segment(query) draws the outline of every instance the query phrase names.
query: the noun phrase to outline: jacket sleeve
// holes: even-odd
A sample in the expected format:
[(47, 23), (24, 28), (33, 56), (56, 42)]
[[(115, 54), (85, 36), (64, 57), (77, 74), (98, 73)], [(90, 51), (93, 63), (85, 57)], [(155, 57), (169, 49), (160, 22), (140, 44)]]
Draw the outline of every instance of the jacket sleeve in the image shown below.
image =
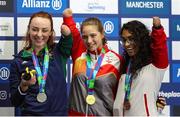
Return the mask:
[(163, 27), (159, 29), (152, 28), (152, 34), (151, 32), (152, 40), (152, 46), (151, 44), (152, 52), (152, 61), (153, 65), (157, 67), (157, 68), (161, 68), (162, 69), (167, 67), (168, 65), (168, 52), (167, 45), (166, 41), (167, 43), (167, 38), (165, 32), (164, 33), (164, 29)]
[(10, 74), (9, 78), (10, 90), (11, 98), (10, 96), (11, 102), (15, 107), (19, 106), (23, 103), (25, 96), (25, 94), (24, 96), (21, 92), (20, 94), (19, 87), (18, 89), (21, 79), (20, 80), (21, 76), (20, 72), (18, 72), (18, 65), (17, 65), (15, 60), (14, 59), (10, 66)]
[(60, 52), (60, 54), (61, 52), (64, 58), (65, 56), (65, 59), (69, 58), (71, 54), (72, 44), (72, 35), (71, 34), (67, 36), (62, 35), (60, 40), (59, 41), (57, 45), (58, 49)]
[(74, 21), (73, 17), (64, 17), (63, 20), (65, 25), (67, 25), (70, 29), (72, 34), (73, 40), (72, 55), (71, 54), (73, 62), (77, 59), (75, 58), (78, 58), (82, 53), (82, 52), (86, 51), (86, 48), (84, 43), (82, 39), (79, 31), (76, 27), (76, 25)]

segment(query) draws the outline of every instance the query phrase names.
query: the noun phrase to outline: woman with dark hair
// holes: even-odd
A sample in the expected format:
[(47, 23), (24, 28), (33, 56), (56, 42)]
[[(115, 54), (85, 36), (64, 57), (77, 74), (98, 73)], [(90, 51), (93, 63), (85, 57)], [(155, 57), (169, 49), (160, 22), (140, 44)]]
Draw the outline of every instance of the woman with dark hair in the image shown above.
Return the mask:
[(27, 33), (25, 37), (25, 45), (23, 49), (17, 54), (11, 64), (10, 69), (10, 78), (9, 76), (10, 84), (11, 102), (15, 107), (19, 107), (22, 115), (35, 116), (43, 115), (44, 116), (49, 116), (54, 115), (59, 116), (63, 116), (67, 115), (67, 98), (66, 75), (66, 62), (69, 57), (71, 53), (72, 43), (71, 30), (65, 25), (61, 25), (61, 30), (62, 36), (60, 40), (57, 44), (54, 42), (55, 38), (55, 33), (53, 27), (53, 23), (52, 16), (46, 12), (41, 11), (33, 14), (30, 18), (28, 26)]
[(166, 40), (166, 36), (163, 28), (161, 25), (159, 17), (153, 17), (153, 26), (151, 36), (149, 31), (144, 24), (138, 21), (131, 21), (123, 25), (121, 29), (120, 34), (125, 51), (124, 55), (126, 60), (126, 65), (128, 66), (125, 73), (121, 77), (119, 81), (119, 85), (114, 105), (114, 115), (119, 116), (156, 116), (158, 115), (156, 104), (158, 94), (166, 69), (168, 66), (168, 56)]

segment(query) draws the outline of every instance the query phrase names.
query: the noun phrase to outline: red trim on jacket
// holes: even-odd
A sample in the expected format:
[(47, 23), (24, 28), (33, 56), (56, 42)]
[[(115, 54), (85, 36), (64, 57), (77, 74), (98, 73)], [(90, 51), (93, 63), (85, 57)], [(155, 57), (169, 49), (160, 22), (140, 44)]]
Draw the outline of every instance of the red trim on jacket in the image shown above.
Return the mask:
[(148, 105), (147, 98), (146, 94), (144, 94), (144, 101), (146, 112), (147, 116), (150, 116), (149, 111)]

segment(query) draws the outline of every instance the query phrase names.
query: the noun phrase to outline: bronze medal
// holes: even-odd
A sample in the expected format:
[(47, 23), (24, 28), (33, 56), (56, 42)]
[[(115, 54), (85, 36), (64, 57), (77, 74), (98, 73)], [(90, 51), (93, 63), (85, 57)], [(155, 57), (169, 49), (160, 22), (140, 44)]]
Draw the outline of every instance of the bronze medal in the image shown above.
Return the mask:
[(125, 100), (127, 101), (124, 101), (124, 104), (123, 109), (125, 110), (129, 110), (131, 106), (129, 100)]
[(96, 100), (94, 96), (95, 95), (88, 95), (86, 98), (86, 103), (90, 105), (93, 105), (94, 104)]
[(37, 101), (41, 103), (45, 102), (47, 99), (47, 95), (44, 93), (38, 93), (37, 97)]

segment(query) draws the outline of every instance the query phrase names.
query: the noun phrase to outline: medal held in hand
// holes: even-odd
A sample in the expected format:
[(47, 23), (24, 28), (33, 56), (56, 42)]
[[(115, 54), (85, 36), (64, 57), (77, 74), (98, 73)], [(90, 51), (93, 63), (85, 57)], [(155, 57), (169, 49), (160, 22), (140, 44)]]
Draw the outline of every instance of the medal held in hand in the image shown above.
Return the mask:
[(93, 105), (94, 104), (96, 100), (94, 96), (95, 95), (88, 95), (86, 98), (86, 103), (90, 105)]
[(129, 110), (131, 106), (129, 100), (125, 100), (124, 102), (123, 109), (125, 110)]
[(42, 103), (46, 101), (47, 99), (47, 95), (44, 93), (38, 93), (37, 97), (37, 101)]

